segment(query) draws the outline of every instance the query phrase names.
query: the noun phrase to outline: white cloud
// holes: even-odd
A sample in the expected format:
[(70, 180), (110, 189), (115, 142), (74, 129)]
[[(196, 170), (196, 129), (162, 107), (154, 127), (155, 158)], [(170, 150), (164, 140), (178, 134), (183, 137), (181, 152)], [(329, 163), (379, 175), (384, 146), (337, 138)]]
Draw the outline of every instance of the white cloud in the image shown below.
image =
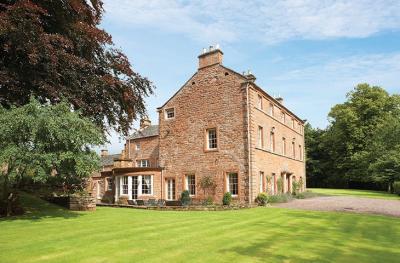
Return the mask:
[(146, 26), (170, 32), (181, 33), (205, 43), (216, 42), (232, 42), (249, 38), (268, 43), (275, 43), (292, 39), (324, 39), (345, 37), (350, 38), (366, 37), (382, 31), (395, 30), (400, 30), (400, 1), (396, 0), (308, 0), (264, 1), (252, 0), (248, 1), (212, 0), (195, 0), (191, 1), (175, 0), (105, 0), (106, 18), (119, 23), (125, 23), (130, 26)]

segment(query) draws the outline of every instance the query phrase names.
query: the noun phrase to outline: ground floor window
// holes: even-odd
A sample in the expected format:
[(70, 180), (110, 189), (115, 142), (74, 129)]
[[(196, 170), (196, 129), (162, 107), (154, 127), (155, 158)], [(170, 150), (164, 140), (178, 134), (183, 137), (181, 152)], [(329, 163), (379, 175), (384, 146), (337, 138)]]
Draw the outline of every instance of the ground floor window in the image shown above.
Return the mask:
[(236, 173), (228, 173), (227, 180), (228, 182), (227, 187), (227, 191), (231, 193), (231, 195), (235, 196), (238, 195), (238, 174)]
[(113, 182), (112, 178), (107, 178), (107, 189), (108, 191), (112, 191), (113, 185), (112, 180)]
[(122, 194), (127, 195), (128, 193), (128, 176), (123, 176), (122, 179)]
[(166, 186), (167, 200), (174, 200), (175, 198), (175, 179), (171, 178), (170, 178), (166, 180)]
[(152, 176), (148, 175), (143, 175), (142, 178), (142, 194), (152, 194)]
[(195, 176), (196, 175), (187, 175), (186, 178), (186, 188), (189, 192), (190, 195), (194, 196), (196, 193)]

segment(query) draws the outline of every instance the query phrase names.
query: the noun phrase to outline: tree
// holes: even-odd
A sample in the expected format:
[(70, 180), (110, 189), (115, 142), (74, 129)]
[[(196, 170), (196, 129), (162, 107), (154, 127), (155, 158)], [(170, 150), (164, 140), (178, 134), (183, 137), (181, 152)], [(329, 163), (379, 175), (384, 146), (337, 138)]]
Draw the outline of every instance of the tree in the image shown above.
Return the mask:
[[(89, 119), (81, 116), (80, 112), (72, 111), (67, 103), (63, 102), (56, 105), (41, 105), (37, 100), (32, 99), (29, 104), (19, 107), (12, 106), (9, 110), (0, 106), (0, 157), (2, 189), (2, 201), (9, 208), (11, 187), (18, 187), (18, 182), (25, 176), (31, 176), (33, 180), (44, 182), (50, 178), (55, 177), (62, 179), (67, 184), (73, 179), (79, 179), (83, 180), (91, 175), (93, 171), (100, 167), (98, 155), (89, 147), (103, 144), (105, 139), (99, 128), (92, 123)], [(6, 214), (10, 215), (9, 209)]]
[(368, 163), (368, 168), (372, 175), (372, 180), (379, 183), (384, 183), (387, 187), (389, 192), (392, 192), (393, 188), (393, 183), (396, 181), (400, 181), (400, 119), (395, 117), (390, 116), (385, 122), (385, 124), (379, 127), (371, 143), (368, 148), (368, 154), (363, 155), (364, 160), (363, 163)]
[(102, 0), (80, 0), (58, 1), (34, 0), (5, 0), (0, 5), (0, 105), (9, 109), (12, 105), (26, 105), (32, 95), (42, 103), (50, 102), (54, 104), (59, 103), (63, 97), (71, 104), (74, 110), (80, 110), (84, 116), (89, 118), (105, 132), (109, 126), (126, 135), (133, 121), (146, 113), (144, 98), (153, 93), (153, 86), (150, 81), (133, 70), (127, 57), (119, 50), (114, 48), (111, 36), (99, 27), (104, 10)]
[(330, 156), (332, 164), (331, 169), (336, 172), (336, 177), (341, 177), (350, 180), (365, 182), (371, 181), (368, 164), (363, 156), (368, 155), (368, 149), (369, 145), (374, 139), (378, 128), (383, 125), (386, 125), (387, 119), (391, 116), (399, 118), (400, 101), (397, 95), (390, 96), (383, 88), (366, 84), (359, 84), (354, 90), (347, 94), (347, 102), (335, 105), (331, 110), (329, 114), (330, 124), (323, 138), (324, 148)]

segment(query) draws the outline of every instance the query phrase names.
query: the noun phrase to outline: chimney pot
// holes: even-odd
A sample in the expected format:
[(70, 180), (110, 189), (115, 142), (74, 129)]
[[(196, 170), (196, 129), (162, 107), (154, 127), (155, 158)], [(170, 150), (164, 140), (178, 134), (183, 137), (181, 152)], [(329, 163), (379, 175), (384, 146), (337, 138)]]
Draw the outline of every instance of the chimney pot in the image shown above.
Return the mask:
[(140, 122), (140, 129), (142, 130), (150, 126), (151, 124), (151, 122), (148, 117), (145, 117), (141, 119)]
[(282, 97), (280, 96), (279, 96), (275, 98), (279, 103), (283, 105), (283, 101), (284, 101)]

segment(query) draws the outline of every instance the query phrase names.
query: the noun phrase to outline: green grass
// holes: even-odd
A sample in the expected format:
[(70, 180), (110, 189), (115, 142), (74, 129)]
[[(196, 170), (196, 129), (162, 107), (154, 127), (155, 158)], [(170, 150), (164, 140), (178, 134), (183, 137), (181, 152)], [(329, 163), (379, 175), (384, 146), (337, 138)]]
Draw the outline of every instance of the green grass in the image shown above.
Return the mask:
[(263, 207), (252, 209), (214, 212), (152, 211), (118, 208), (99, 207), (96, 212), (72, 212), (25, 195), (25, 203), (29, 208), (30, 213), (18, 218), (0, 220), (0, 262), (164, 262), (386, 262), (398, 262), (400, 255), (400, 218), (344, 213), (302, 211)]
[(400, 196), (394, 194), (390, 194), (386, 192), (380, 191), (365, 190), (347, 189), (337, 189), (317, 188), (306, 188), (309, 190), (314, 193), (325, 195), (342, 196), (354, 196), (358, 197), (375, 198), (383, 199), (400, 200)]

